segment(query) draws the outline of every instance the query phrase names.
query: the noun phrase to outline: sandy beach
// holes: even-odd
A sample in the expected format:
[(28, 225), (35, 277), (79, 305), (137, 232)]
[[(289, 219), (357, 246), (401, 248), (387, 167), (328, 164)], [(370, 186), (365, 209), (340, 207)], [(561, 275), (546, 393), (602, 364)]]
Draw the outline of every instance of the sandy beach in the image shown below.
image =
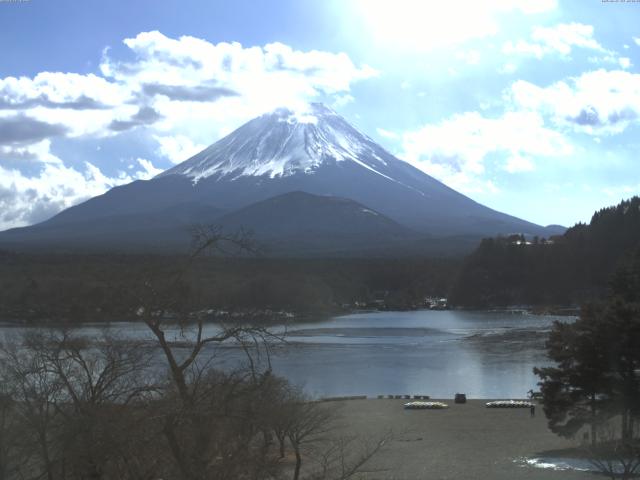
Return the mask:
[(489, 409), (484, 405), (488, 400), (470, 400), (465, 404), (456, 404), (451, 400), (442, 400), (450, 406), (444, 410), (405, 410), (402, 405), (409, 400), (376, 399), (327, 402), (336, 406), (345, 430), (352, 434), (371, 438), (380, 437), (391, 429), (396, 436), (366, 465), (368, 473), (359, 478), (374, 479), (410, 479), (457, 480), (472, 479), (515, 480), (521, 479), (544, 480), (572, 480), (601, 478), (588, 472), (560, 471), (535, 467), (527, 464), (524, 459), (538, 456), (547, 451), (577, 446), (577, 440), (567, 440), (557, 436), (548, 430), (541, 406), (537, 406), (535, 418), (531, 418), (529, 409)]

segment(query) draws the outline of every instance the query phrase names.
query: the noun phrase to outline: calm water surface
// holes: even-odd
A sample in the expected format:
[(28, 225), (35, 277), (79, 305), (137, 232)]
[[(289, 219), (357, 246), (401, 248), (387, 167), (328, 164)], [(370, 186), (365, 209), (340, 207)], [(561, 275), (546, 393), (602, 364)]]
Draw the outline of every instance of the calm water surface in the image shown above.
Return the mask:
[(450, 398), (458, 391), (476, 398), (498, 398), (521, 397), (538, 382), (532, 372), (533, 367), (549, 363), (544, 352), (544, 342), (554, 320), (567, 321), (567, 317), (538, 316), (516, 313), (441, 311), (416, 311), (412, 312), (382, 312), (358, 314), (339, 317), (320, 323), (291, 327), (290, 340), (296, 343), (274, 359), (275, 369), (290, 379), (303, 383), (310, 393), (321, 396), (330, 395), (426, 394), (436, 398)]
[[(543, 349), (545, 338), (554, 320), (571, 321), (567, 317), (539, 316), (520, 313), (443, 311), (413, 311), (409, 312), (376, 312), (347, 315), (316, 323), (287, 325), (288, 344), (276, 346), (272, 362), (274, 371), (303, 386), (309, 394), (316, 396), (399, 394), (425, 394), (437, 398), (450, 398), (458, 391), (475, 398), (500, 398), (523, 397), (530, 388), (536, 388), (536, 379), (531, 368), (549, 363)], [(92, 325), (79, 328), (83, 334), (99, 336), (102, 330), (114, 331), (129, 338), (149, 338), (145, 325), (130, 323), (114, 323), (107, 325)], [(239, 358), (238, 350), (229, 348), (218, 351), (219, 359), (229, 365)], [(0, 328), (6, 333), (17, 332), (18, 328), (5, 326)]]

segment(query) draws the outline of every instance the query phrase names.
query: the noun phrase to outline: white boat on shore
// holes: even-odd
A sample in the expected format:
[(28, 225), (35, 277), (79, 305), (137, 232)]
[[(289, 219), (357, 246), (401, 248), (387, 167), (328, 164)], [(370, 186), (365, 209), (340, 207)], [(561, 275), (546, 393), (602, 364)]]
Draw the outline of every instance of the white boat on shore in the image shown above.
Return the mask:
[(405, 409), (444, 409), (448, 408), (448, 405), (442, 402), (433, 402), (415, 401), (413, 402), (409, 402), (403, 405)]
[(487, 402), (486, 405), (487, 408), (530, 408), (535, 405), (530, 401), (509, 400), (500, 400), (496, 401)]

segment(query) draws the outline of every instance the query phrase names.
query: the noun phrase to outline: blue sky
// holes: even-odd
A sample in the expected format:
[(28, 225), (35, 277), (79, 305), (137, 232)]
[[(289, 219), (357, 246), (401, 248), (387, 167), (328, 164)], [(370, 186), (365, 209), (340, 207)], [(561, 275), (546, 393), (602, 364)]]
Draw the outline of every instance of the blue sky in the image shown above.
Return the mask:
[(63, 1), (0, 1), (0, 225), (0, 229), (31, 224), (119, 184), (150, 177), (192, 155), (255, 116), (282, 105), (301, 110), (308, 101), (324, 101), (391, 152), (485, 205), (541, 224), (587, 222), (594, 211), (640, 192), (640, 3), (593, 0), (501, 0), (444, 2), (408, 0), (296, 1)]

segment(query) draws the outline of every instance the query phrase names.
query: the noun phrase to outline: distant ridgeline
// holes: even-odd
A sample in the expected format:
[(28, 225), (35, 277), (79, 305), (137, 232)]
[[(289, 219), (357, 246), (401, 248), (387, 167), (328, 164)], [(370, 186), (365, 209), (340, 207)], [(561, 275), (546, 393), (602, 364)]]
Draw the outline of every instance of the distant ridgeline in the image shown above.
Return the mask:
[(610, 283), (613, 272), (622, 265), (631, 261), (631, 255), (640, 256), (640, 197), (634, 197), (615, 206), (602, 209), (594, 214), (589, 224), (578, 223), (563, 235), (544, 239), (534, 238), (528, 241), (519, 235), (484, 239), (479, 246), (465, 261), (458, 277), (454, 284), (450, 300), (454, 305), (466, 307), (484, 307), (518, 305), (574, 305), (605, 293)]

